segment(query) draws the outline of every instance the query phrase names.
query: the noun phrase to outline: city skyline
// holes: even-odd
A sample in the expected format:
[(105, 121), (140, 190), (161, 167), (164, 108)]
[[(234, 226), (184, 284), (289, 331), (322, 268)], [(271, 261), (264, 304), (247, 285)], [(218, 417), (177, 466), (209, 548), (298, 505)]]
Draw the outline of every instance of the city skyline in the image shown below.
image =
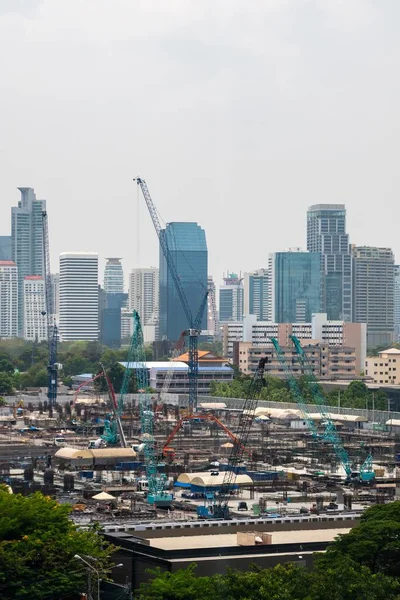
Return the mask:
[[(355, 245), (390, 246), (398, 258), (400, 254), (396, 225), (400, 217), (396, 155), (399, 91), (392, 81), (400, 60), (394, 27), (400, 15), (399, 3), (345, 2), (258, 3), (252, 12), (233, 0), (228, 20), (218, 1), (174, 6), (157, 1), (147, 6), (116, 0), (116, 6), (87, 1), (84, 12), (75, 1), (61, 4), (56, 0), (2, 3), (0, 14), (0, 48), (8, 60), (2, 75), (4, 91), (0, 99), (4, 125), (0, 145), (2, 152), (0, 222), (9, 223), (8, 206), (17, 202), (16, 185), (32, 185), (52, 206), (51, 261), (56, 266), (59, 254), (70, 248), (71, 234), (80, 242), (76, 250), (98, 251), (103, 272), (105, 256), (124, 256), (124, 271), (156, 264), (158, 253), (157, 239), (143, 199), (139, 197), (140, 259), (136, 258), (137, 192), (132, 177), (144, 176), (163, 221), (197, 221), (207, 232), (210, 257), (209, 271), (219, 284), (220, 275), (229, 268), (242, 273), (265, 266), (263, 257), (292, 245), (306, 248), (304, 230), (298, 226), (307, 207), (319, 203), (345, 203), (348, 213), (347, 228)], [(126, 74), (134, 72), (141, 83), (141, 95)], [(226, 244), (227, 235), (243, 243)]]

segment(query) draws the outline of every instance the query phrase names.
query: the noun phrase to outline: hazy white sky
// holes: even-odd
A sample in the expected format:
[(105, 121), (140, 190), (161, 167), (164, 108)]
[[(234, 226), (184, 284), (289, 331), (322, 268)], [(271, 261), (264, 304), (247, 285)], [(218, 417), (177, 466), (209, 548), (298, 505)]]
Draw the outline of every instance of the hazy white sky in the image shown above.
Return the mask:
[(140, 228), (140, 267), (158, 264), (158, 243), (141, 195), (138, 228), (137, 190), (131, 179), (138, 174), (146, 179), (157, 208), (165, 221), (195, 220), (206, 230), (209, 252), (209, 271), (218, 282), (224, 270), (243, 271), (266, 266), (269, 252), (305, 244), (305, 209), (313, 203), (342, 202), (347, 206), (351, 243), (393, 247), (400, 261), (399, 145), (400, 113), (400, 1), (389, 0), (0, 0), (0, 234), (10, 233), (10, 207), (18, 202), (17, 186), (34, 186), (38, 197), (47, 199), (54, 272), (60, 251), (95, 250), (101, 256), (123, 256), (125, 272), (138, 265), (137, 232)]

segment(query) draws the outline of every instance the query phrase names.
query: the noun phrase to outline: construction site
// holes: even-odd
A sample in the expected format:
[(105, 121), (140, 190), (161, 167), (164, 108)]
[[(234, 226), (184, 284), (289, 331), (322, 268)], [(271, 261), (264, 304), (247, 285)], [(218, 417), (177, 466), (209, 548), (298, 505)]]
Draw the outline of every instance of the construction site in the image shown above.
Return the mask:
[[(172, 358), (181, 353), (184, 339), (187, 343), (189, 394), (169, 394), (169, 387), (176, 363), (172, 360), (164, 373), (161, 390), (155, 393), (150, 386), (150, 374), (146, 359), (140, 314), (133, 312), (134, 327), (120, 392), (116, 395), (106, 369), (99, 364), (99, 372), (68, 395), (58, 396), (57, 325), (51, 319), (52, 312), (48, 295), (49, 380), (46, 412), (27, 407), (27, 398), (16, 398), (0, 409), (0, 481), (9, 487), (10, 492), (28, 494), (38, 490), (72, 506), (71, 517), (81, 528), (97, 521), (110, 540), (121, 548), (117, 559), (127, 565), (121, 576), (134, 579), (135, 559), (157, 565), (174, 555), (177, 562), (208, 557), (211, 562), (216, 551), (232, 558), (223, 565), (247, 565), (263, 556), (264, 564), (275, 564), (279, 553), (303, 561), (316, 550), (322, 550), (339, 533), (352, 527), (367, 506), (392, 501), (400, 496), (400, 413), (330, 408), (297, 337), (292, 336), (293, 347), (304, 376), (308, 379), (312, 402), (306, 401), (276, 339), (270, 339), (293, 397), (293, 404), (275, 403), (258, 399), (268, 370), (267, 358), (261, 357), (244, 399), (212, 398), (198, 394), (200, 322), (209, 296), (205, 289), (197, 314), (193, 317), (173, 262), (168, 264), (189, 323)], [(167, 262), (170, 255), (145, 181), (138, 179)], [(44, 214), (44, 235), (49, 275), (47, 218)], [(133, 376), (138, 393), (127, 393)], [(102, 382), (105, 393), (97, 390), (96, 382)]]

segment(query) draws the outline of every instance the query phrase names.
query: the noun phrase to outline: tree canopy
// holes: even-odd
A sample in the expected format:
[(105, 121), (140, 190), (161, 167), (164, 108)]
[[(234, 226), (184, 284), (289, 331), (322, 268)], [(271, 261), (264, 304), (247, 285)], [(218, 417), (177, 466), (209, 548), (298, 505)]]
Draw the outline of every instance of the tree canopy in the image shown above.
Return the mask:
[(77, 554), (91, 557), (96, 560), (96, 570), (105, 574), (110, 565), (110, 557), (114, 547), (107, 544), (93, 531), (79, 531), (69, 519), (70, 505), (59, 505), (56, 501), (37, 493), (27, 497), (7, 493), (6, 488), (0, 488), (0, 599), (5, 600), (15, 600), (24, 599), (47, 600), (66, 597), (70, 593), (84, 590), (86, 570), (83, 564), (73, 557)]

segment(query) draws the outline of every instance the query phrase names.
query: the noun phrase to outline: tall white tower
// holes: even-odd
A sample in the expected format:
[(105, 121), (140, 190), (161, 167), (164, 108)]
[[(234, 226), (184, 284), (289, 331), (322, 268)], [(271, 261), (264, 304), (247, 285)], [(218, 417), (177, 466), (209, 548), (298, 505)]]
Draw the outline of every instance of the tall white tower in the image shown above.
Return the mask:
[(31, 341), (35, 341), (40, 342), (47, 339), (47, 321), (45, 313), (46, 309), (45, 286), (44, 280), (42, 276), (34, 275), (24, 277), (24, 339)]
[(17, 265), (12, 261), (0, 261), (0, 338), (5, 337), (14, 337), (18, 335), (18, 272)]
[(98, 254), (89, 252), (69, 252), (60, 254), (60, 334), (62, 341), (81, 340), (97, 340), (99, 332), (99, 299), (98, 276)]
[(141, 268), (133, 269), (130, 274), (129, 285), (129, 311), (135, 310), (139, 313), (143, 325), (155, 324), (158, 318), (159, 298), (159, 270), (153, 266), (149, 268)]

